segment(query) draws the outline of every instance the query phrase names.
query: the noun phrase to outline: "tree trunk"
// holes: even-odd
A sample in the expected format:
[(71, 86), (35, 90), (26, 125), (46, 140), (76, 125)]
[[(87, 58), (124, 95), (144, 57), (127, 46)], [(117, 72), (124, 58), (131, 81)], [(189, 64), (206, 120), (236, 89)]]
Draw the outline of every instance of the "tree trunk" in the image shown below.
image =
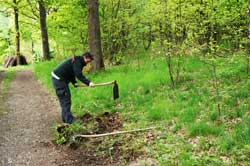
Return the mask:
[(44, 60), (49, 60), (50, 58), (49, 45), (47, 29), (46, 20), (46, 11), (43, 0), (39, 0), (38, 2), (39, 6), (40, 24), (41, 34), (42, 40), (43, 56)]
[(98, 5), (98, 0), (88, 0), (88, 39), (90, 52), (94, 54), (95, 55), (95, 59), (92, 64), (92, 70), (95, 71), (99, 70), (104, 69), (104, 65), (102, 53), (101, 42), (101, 36), (99, 20)]
[(14, 17), (15, 24), (16, 40), (16, 49), (17, 65), (21, 64), (20, 63), (20, 38), (19, 25), (19, 21), (18, 17), (19, 17), (17, 4), (16, 0), (13, 0), (14, 5), (15, 4), (14, 8), (14, 12), (15, 18)]
[(219, 87), (220, 89), (219, 84), (219, 79), (217, 75), (217, 67), (215, 63), (213, 62), (212, 66), (213, 68), (213, 74), (212, 72), (213, 76), (213, 85), (216, 91), (216, 97), (217, 107), (219, 115), (220, 117), (221, 113), (221, 106), (220, 102), (221, 102), (220, 96), (220, 92)]
[[(247, 61), (246, 70), (247, 76), (249, 76), (250, 72), (250, 40), (248, 40), (247, 41), (245, 45), (247, 46), (245, 46), (246, 48), (246, 63)], [(250, 25), (249, 21), (247, 25), (246, 26), (246, 30), (247, 28), (246, 33), (247, 31), (246, 38), (249, 38), (250, 39)], [(250, 13), (250, 7), (248, 2), (246, 11), (246, 15), (249, 19)]]

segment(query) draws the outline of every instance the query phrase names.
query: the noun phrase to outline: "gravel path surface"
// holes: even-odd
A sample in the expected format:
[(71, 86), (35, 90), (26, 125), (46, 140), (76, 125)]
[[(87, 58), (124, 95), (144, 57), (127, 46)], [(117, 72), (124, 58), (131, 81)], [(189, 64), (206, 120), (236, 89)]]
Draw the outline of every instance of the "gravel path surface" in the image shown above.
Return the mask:
[[(61, 147), (56, 146), (51, 142), (52, 136), (52, 132), (51, 127), (53, 123), (60, 122), (60, 115), (57, 102), (51, 96), (40, 84), (34, 77), (31, 70), (25, 70), (16, 72), (16, 78), (12, 80), (8, 92), (5, 94), (0, 90), (0, 106), (5, 109), (0, 115), (0, 158), (1, 160), (0, 165), (7, 166), (23, 166), (21, 165), (30, 166), (43, 166), (66, 165), (75, 165), (73, 160), (68, 158), (68, 153)], [(0, 80), (1, 80), (3, 74), (1, 71)]]

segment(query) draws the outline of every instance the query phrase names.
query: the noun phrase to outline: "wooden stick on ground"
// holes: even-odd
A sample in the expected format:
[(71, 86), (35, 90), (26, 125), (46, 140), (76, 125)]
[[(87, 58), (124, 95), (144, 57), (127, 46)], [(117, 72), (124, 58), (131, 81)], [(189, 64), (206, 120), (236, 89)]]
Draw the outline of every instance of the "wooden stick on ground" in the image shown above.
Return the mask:
[(126, 134), (127, 133), (138, 132), (150, 130), (155, 129), (155, 127), (149, 127), (151, 128), (137, 129), (125, 131), (119, 131), (108, 133), (101, 134), (87, 135), (77, 135), (73, 136), (73, 141), (75, 141), (75, 138), (79, 137), (84, 138), (94, 138), (107, 136), (114, 135)]

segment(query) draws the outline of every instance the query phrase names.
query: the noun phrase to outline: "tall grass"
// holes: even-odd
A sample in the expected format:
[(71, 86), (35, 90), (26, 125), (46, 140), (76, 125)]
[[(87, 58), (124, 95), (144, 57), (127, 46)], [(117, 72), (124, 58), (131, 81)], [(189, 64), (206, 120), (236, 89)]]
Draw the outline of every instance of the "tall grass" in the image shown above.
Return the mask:
[[(250, 89), (249, 87), (250, 83), (242, 69), (244, 66), (238, 61), (230, 63), (218, 61), (218, 77), (220, 81), (221, 94), (222, 98), (222, 115), (218, 114), (214, 98), (215, 93), (210, 72), (207, 66), (195, 57), (189, 57), (185, 59), (185, 66), (182, 68), (181, 81), (175, 90), (171, 88), (166, 65), (164, 58), (146, 58), (146, 56), (139, 61), (135, 60), (127, 60), (127, 63), (119, 66), (107, 66), (106, 70), (90, 74), (84, 73), (86, 77), (95, 83), (117, 80), (119, 86), (120, 98), (115, 101), (112, 98), (112, 86), (91, 88), (74, 88), (70, 85), (72, 100), (72, 111), (75, 116), (82, 116), (85, 112), (98, 113), (106, 111), (120, 112), (126, 128), (139, 127), (143, 127), (151, 125), (160, 127), (163, 132), (167, 132), (172, 131), (172, 135), (168, 132), (166, 140), (157, 140), (153, 146), (160, 146), (159, 142), (165, 145), (171, 144), (167, 156), (175, 155), (176, 148), (183, 149), (180, 156), (176, 156), (176, 160), (183, 160), (179, 163), (192, 163), (194, 157), (191, 151), (186, 152), (184, 139), (193, 138), (197, 136), (210, 138), (211, 136), (219, 138), (217, 146), (225, 150), (238, 146), (235, 142), (243, 144), (249, 144), (249, 119), (243, 117), (250, 112), (250, 103), (249, 99)], [(36, 64), (34, 70), (36, 77), (44, 83), (51, 91), (54, 94), (51, 81), (50, 74), (59, 62), (53, 61)], [(151, 152), (156, 157), (162, 153), (165, 154), (165, 149), (154, 147)], [(214, 160), (207, 156), (206, 161), (200, 159), (195, 163), (206, 163)], [(236, 125), (232, 124), (235, 118), (242, 118), (242, 121)], [(168, 142), (169, 137), (177, 140)], [(220, 141), (225, 139), (223, 145)], [(229, 134), (230, 138), (224, 139)], [(162, 127), (166, 124), (166, 128)], [(182, 137), (178, 136), (185, 135)]]
[[(212, 109), (211, 111), (217, 110), (209, 100), (213, 95), (212, 83), (207, 82), (210, 80), (209, 75), (205, 65), (194, 57), (191, 57), (185, 60), (185, 64), (182, 76), (184, 81), (177, 90), (172, 90), (169, 85), (169, 81), (167, 72), (167, 68), (165, 60), (160, 58), (153, 58), (149, 61), (146, 57), (141, 59), (139, 68), (136, 60), (134, 61), (131, 60), (124, 64), (117, 67), (108, 66), (105, 71), (90, 74), (84, 73), (86, 77), (95, 83), (117, 80), (119, 86), (120, 98), (116, 101), (112, 100), (112, 86), (91, 88), (74, 88), (70, 85), (72, 96), (72, 110), (75, 114), (80, 115), (87, 111), (90, 112), (100, 112), (106, 110), (118, 111), (125, 112), (129, 111), (138, 112), (144, 112), (148, 120), (160, 120), (169, 119), (172, 117), (179, 116), (180, 121), (187, 123), (193, 122), (200, 113), (200, 110), (205, 109)], [(57, 66), (59, 62), (54, 61), (50, 61), (35, 65), (34, 70), (35, 75), (39, 79), (53, 92), (50, 73)], [(244, 85), (236, 91), (228, 91), (226, 93), (234, 98), (245, 99), (249, 97), (249, 90), (245, 90), (246, 85)], [(117, 103), (122, 103), (122, 106), (117, 109), (116, 107)], [(225, 73), (226, 69), (222, 68), (220, 73)], [(221, 79), (225, 79), (224, 74), (220, 74)], [(242, 69), (238, 68), (235, 72), (238, 72)]]

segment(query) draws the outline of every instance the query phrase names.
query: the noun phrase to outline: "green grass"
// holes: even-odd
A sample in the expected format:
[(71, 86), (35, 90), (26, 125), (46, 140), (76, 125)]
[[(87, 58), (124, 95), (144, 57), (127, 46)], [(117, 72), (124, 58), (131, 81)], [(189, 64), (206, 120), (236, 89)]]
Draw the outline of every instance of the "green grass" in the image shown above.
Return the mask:
[(3, 90), (7, 90), (9, 88), (10, 82), (15, 76), (15, 71), (6, 71), (4, 75), (4, 77), (2, 83)]
[(5, 106), (4, 101), (5, 103), (4, 97), (6, 94), (6, 93), (8, 90), (9, 89), (11, 80), (15, 77), (15, 71), (8, 71), (6, 70), (4, 74), (1, 76), (3, 76), (2, 81), (0, 84), (0, 115), (5, 112), (8, 112), (7, 108)]
[(204, 136), (209, 135), (213, 135), (217, 136), (222, 135), (223, 131), (223, 128), (219, 126), (211, 125), (208, 124), (203, 122), (200, 122), (196, 123), (190, 124), (190, 127), (189, 125), (188, 130), (190, 134), (190, 136), (197, 136), (201, 135)]
[(179, 119), (180, 117), (180, 121), (190, 123), (195, 121), (199, 112), (200, 111), (196, 108), (194, 107), (193, 108), (189, 108), (182, 110), (184, 111), (180, 114)]
[(236, 143), (235, 140), (231, 134), (227, 134), (223, 136), (219, 139), (221, 139), (220, 142), (220, 148), (223, 149), (221, 150), (226, 152), (230, 151), (234, 146), (235, 148)]
[[(231, 161), (236, 165), (242, 162), (245, 165), (250, 164), (249, 160), (234, 160), (235, 156), (240, 158), (244, 150), (242, 147), (249, 145), (249, 121), (250, 101), (250, 81), (244, 70), (244, 58), (240, 56), (225, 62), (222, 58), (217, 61), (221, 108), (221, 116), (217, 110), (216, 93), (213, 85), (210, 67), (203, 63), (196, 57), (188, 57), (185, 59), (180, 83), (175, 90), (171, 88), (165, 59), (160, 57), (154, 57), (148, 58), (145, 54), (138, 62), (135, 58), (127, 59), (125, 64), (118, 66), (107, 66), (105, 71), (89, 74), (84, 73), (88, 79), (96, 83), (115, 80), (119, 83), (120, 98), (115, 101), (112, 98), (112, 87), (80, 88), (77, 89), (70, 85), (72, 100), (72, 111), (75, 116), (81, 116), (86, 112), (90, 112), (96, 114), (107, 111), (116, 112), (120, 113), (124, 121), (124, 129), (143, 128), (141, 127), (155, 126), (159, 128), (157, 132), (160, 136), (143, 149), (153, 158), (156, 158), (161, 165), (171, 164), (188, 165), (227, 165), (227, 163), (221, 160), (219, 156), (225, 156), (224, 152), (233, 149), (238, 149), (230, 154)], [(37, 78), (43, 82), (46, 87), (54, 94), (50, 77), (50, 73), (59, 62), (52, 61), (35, 64), (34, 71)], [(189, 140), (200, 138), (199, 143), (204, 146), (193, 147)], [(210, 155), (211, 148), (214, 148), (214, 154)], [(134, 138), (135, 141), (141, 138)], [(239, 122), (235, 123), (239, 118)]]
[(240, 142), (244, 144), (250, 144), (250, 117), (245, 117), (247, 118), (244, 118), (242, 122), (237, 124), (235, 127), (235, 137), (238, 142)]

